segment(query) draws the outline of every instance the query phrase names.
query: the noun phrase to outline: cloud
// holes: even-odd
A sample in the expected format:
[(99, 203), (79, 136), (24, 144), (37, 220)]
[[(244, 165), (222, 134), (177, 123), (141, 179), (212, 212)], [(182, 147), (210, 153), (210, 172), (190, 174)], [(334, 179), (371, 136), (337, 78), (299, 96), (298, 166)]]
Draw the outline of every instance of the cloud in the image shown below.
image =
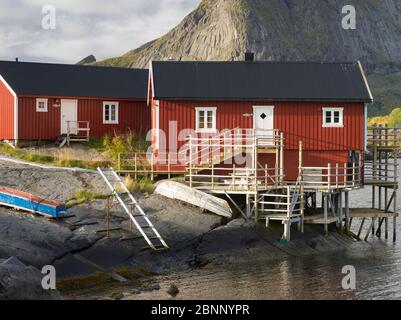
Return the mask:
[[(23, 61), (33, 61), (73, 63), (90, 54), (94, 54), (98, 59), (121, 55), (149, 41), (161, 36), (181, 21), (181, 19), (197, 6), (199, 0), (72, 0), (0, 0), (0, 60), (11, 60), (18, 56)], [(48, 4), (56, 8), (57, 26), (55, 30), (45, 30), (40, 26), (43, 18), (42, 7)]]

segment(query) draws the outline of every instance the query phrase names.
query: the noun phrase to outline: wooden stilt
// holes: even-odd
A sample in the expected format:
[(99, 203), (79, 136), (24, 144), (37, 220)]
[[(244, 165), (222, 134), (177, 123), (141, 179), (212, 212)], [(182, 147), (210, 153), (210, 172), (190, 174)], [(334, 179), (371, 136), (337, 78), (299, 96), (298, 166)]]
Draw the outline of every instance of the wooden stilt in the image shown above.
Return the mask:
[(329, 201), (329, 194), (325, 193), (327, 194), (323, 194), (324, 216), (324, 232), (327, 237), (328, 235), (328, 213), (329, 207), (328, 209)]

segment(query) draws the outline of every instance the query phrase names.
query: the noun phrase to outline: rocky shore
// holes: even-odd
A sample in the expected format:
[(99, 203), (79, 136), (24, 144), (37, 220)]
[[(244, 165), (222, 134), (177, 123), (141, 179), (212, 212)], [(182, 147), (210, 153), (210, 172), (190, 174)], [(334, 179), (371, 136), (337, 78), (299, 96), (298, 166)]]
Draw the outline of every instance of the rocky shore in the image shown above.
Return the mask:
[[(49, 294), (37, 289), (38, 282), (31, 279), (42, 279), (37, 272), (45, 265), (54, 265), (57, 271), (57, 280), (74, 277), (85, 277), (95, 273), (114, 272), (111, 270), (144, 270), (145, 274), (142, 282), (140, 273), (135, 282), (122, 284), (117, 281), (108, 288), (122, 287), (121, 291), (130, 293), (129, 297), (134, 299), (141, 296), (133, 293), (150, 292), (157, 289), (158, 284), (152, 284), (152, 275), (167, 274), (200, 268), (212, 268), (227, 265), (283, 259), (346, 249), (357, 244), (350, 238), (335, 232), (324, 238), (321, 228), (307, 228), (304, 234), (293, 232), (293, 241), (286, 243), (280, 241), (281, 226), (278, 225), (268, 229), (251, 221), (240, 219), (228, 221), (218, 216), (203, 212), (197, 208), (156, 195), (145, 198), (143, 194), (135, 194), (136, 198), (170, 247), (169, 251), (155, 252), (146, 249), (146, 242), (134, 231), (130, 232), (127, 218), (117, 205), (113, 205), (111, 212), (110, 228), (115, 230), (110, 232), (110, 237), (106, 238), (104, 219), (104, 200), (97, 200), (72, 207), (69, 211), (70, 218), (57, 222), (0, 207), (0, 297), (23, 299), (28, 298), (41, 298)], [(78, 189), (87, 189), (98, 194), (107, 194), (107, 187), (96, 172), (84, 172), (56, 169), (47, 169), (0, 161), (0, 176), (2, 185), (34, 193), (52, 200), (66, 201), (72, 198)], [(63, 298), (91, 297), (108, 298), (110, 293), (81, 293), (68, 292)], [(12, 256), (22, 263), (17, 268), (9, 265), (3, 267), (1, 262)], [(22, 268), (32, 268), (34, 276), (28, 276), (28, 272), (21, 272)], [(64, 295), (52, 292), (51, 297), (58, 298)], [(14, 282), (6, 281), (10, 277), (19, 280)], [(127, 296), (118, 294), (116, 298), (122, 298)]]

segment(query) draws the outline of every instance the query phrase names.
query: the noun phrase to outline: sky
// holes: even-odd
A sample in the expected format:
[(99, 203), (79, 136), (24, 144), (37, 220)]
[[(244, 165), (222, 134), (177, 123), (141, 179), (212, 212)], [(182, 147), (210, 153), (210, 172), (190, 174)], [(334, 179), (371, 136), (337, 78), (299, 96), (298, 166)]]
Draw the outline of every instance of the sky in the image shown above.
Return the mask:
[(163, 35), (176, 25), (189, 13), (196, 8), (200, 0), (43, 0), (0, 0), (0, 60), (13, 60), (17, 57), (22, 61), (69, 63), (75, 63), (90, 54), (94, 54), (98, 60), (123, 54)]

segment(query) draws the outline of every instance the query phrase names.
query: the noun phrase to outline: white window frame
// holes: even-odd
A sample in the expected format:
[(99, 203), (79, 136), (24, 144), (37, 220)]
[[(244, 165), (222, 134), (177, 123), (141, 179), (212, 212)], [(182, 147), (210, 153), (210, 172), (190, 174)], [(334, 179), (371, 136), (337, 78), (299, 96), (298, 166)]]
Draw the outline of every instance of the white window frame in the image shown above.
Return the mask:
[[(48, 112), (48, 99), (46, 98), (37, 98), (36, 101), (36, 112)], [(39, 104), (43, 102), (44, 103), (44, 107), (43, 109), (39, 107)]]
[[(196, 107), (196, 116), (195, 114), (196, 120), (196, 132), (201, 133), (216, 133), (217, 131), (216, 125), (217, 121), (217, 107)], [(212, 124), (212, 128), (200, 128), (199, 118), (199, 114), (201, 111), (206, 112), (212, 111), (213, 112), (212, 117), (213, 115)], [(207, 118), (206, 121), (207, 123)]]
[[(343, 128), (344, 126), (344, 120), (343, 118), (344, 108), (340, 107), (324, 107), (323, 109), (322, 107), (323, 114), (322, 112), (323, 122), (323, 127), (326, 128)], [(339, 121), (338, 123), (334, 123), (334, 112), (339, 112)], [(331, 112), (331, 123), (328, 123), (326, 120), (326, 112)]]
[[(103, 104), (103, 124), (119, 124), (119, 102), (108, 101), (104, 101)], [(113, 104), (115, 107), (115, 120), (110, 120), (112, 119), (107, 120), (105, 119), (106, 117), (106, 112), (105, 114), (106, 109), (106, 105), (112, 106)], [(109, 115), (111, 118), (111, 107), (110, 110), (110, 115)]]

